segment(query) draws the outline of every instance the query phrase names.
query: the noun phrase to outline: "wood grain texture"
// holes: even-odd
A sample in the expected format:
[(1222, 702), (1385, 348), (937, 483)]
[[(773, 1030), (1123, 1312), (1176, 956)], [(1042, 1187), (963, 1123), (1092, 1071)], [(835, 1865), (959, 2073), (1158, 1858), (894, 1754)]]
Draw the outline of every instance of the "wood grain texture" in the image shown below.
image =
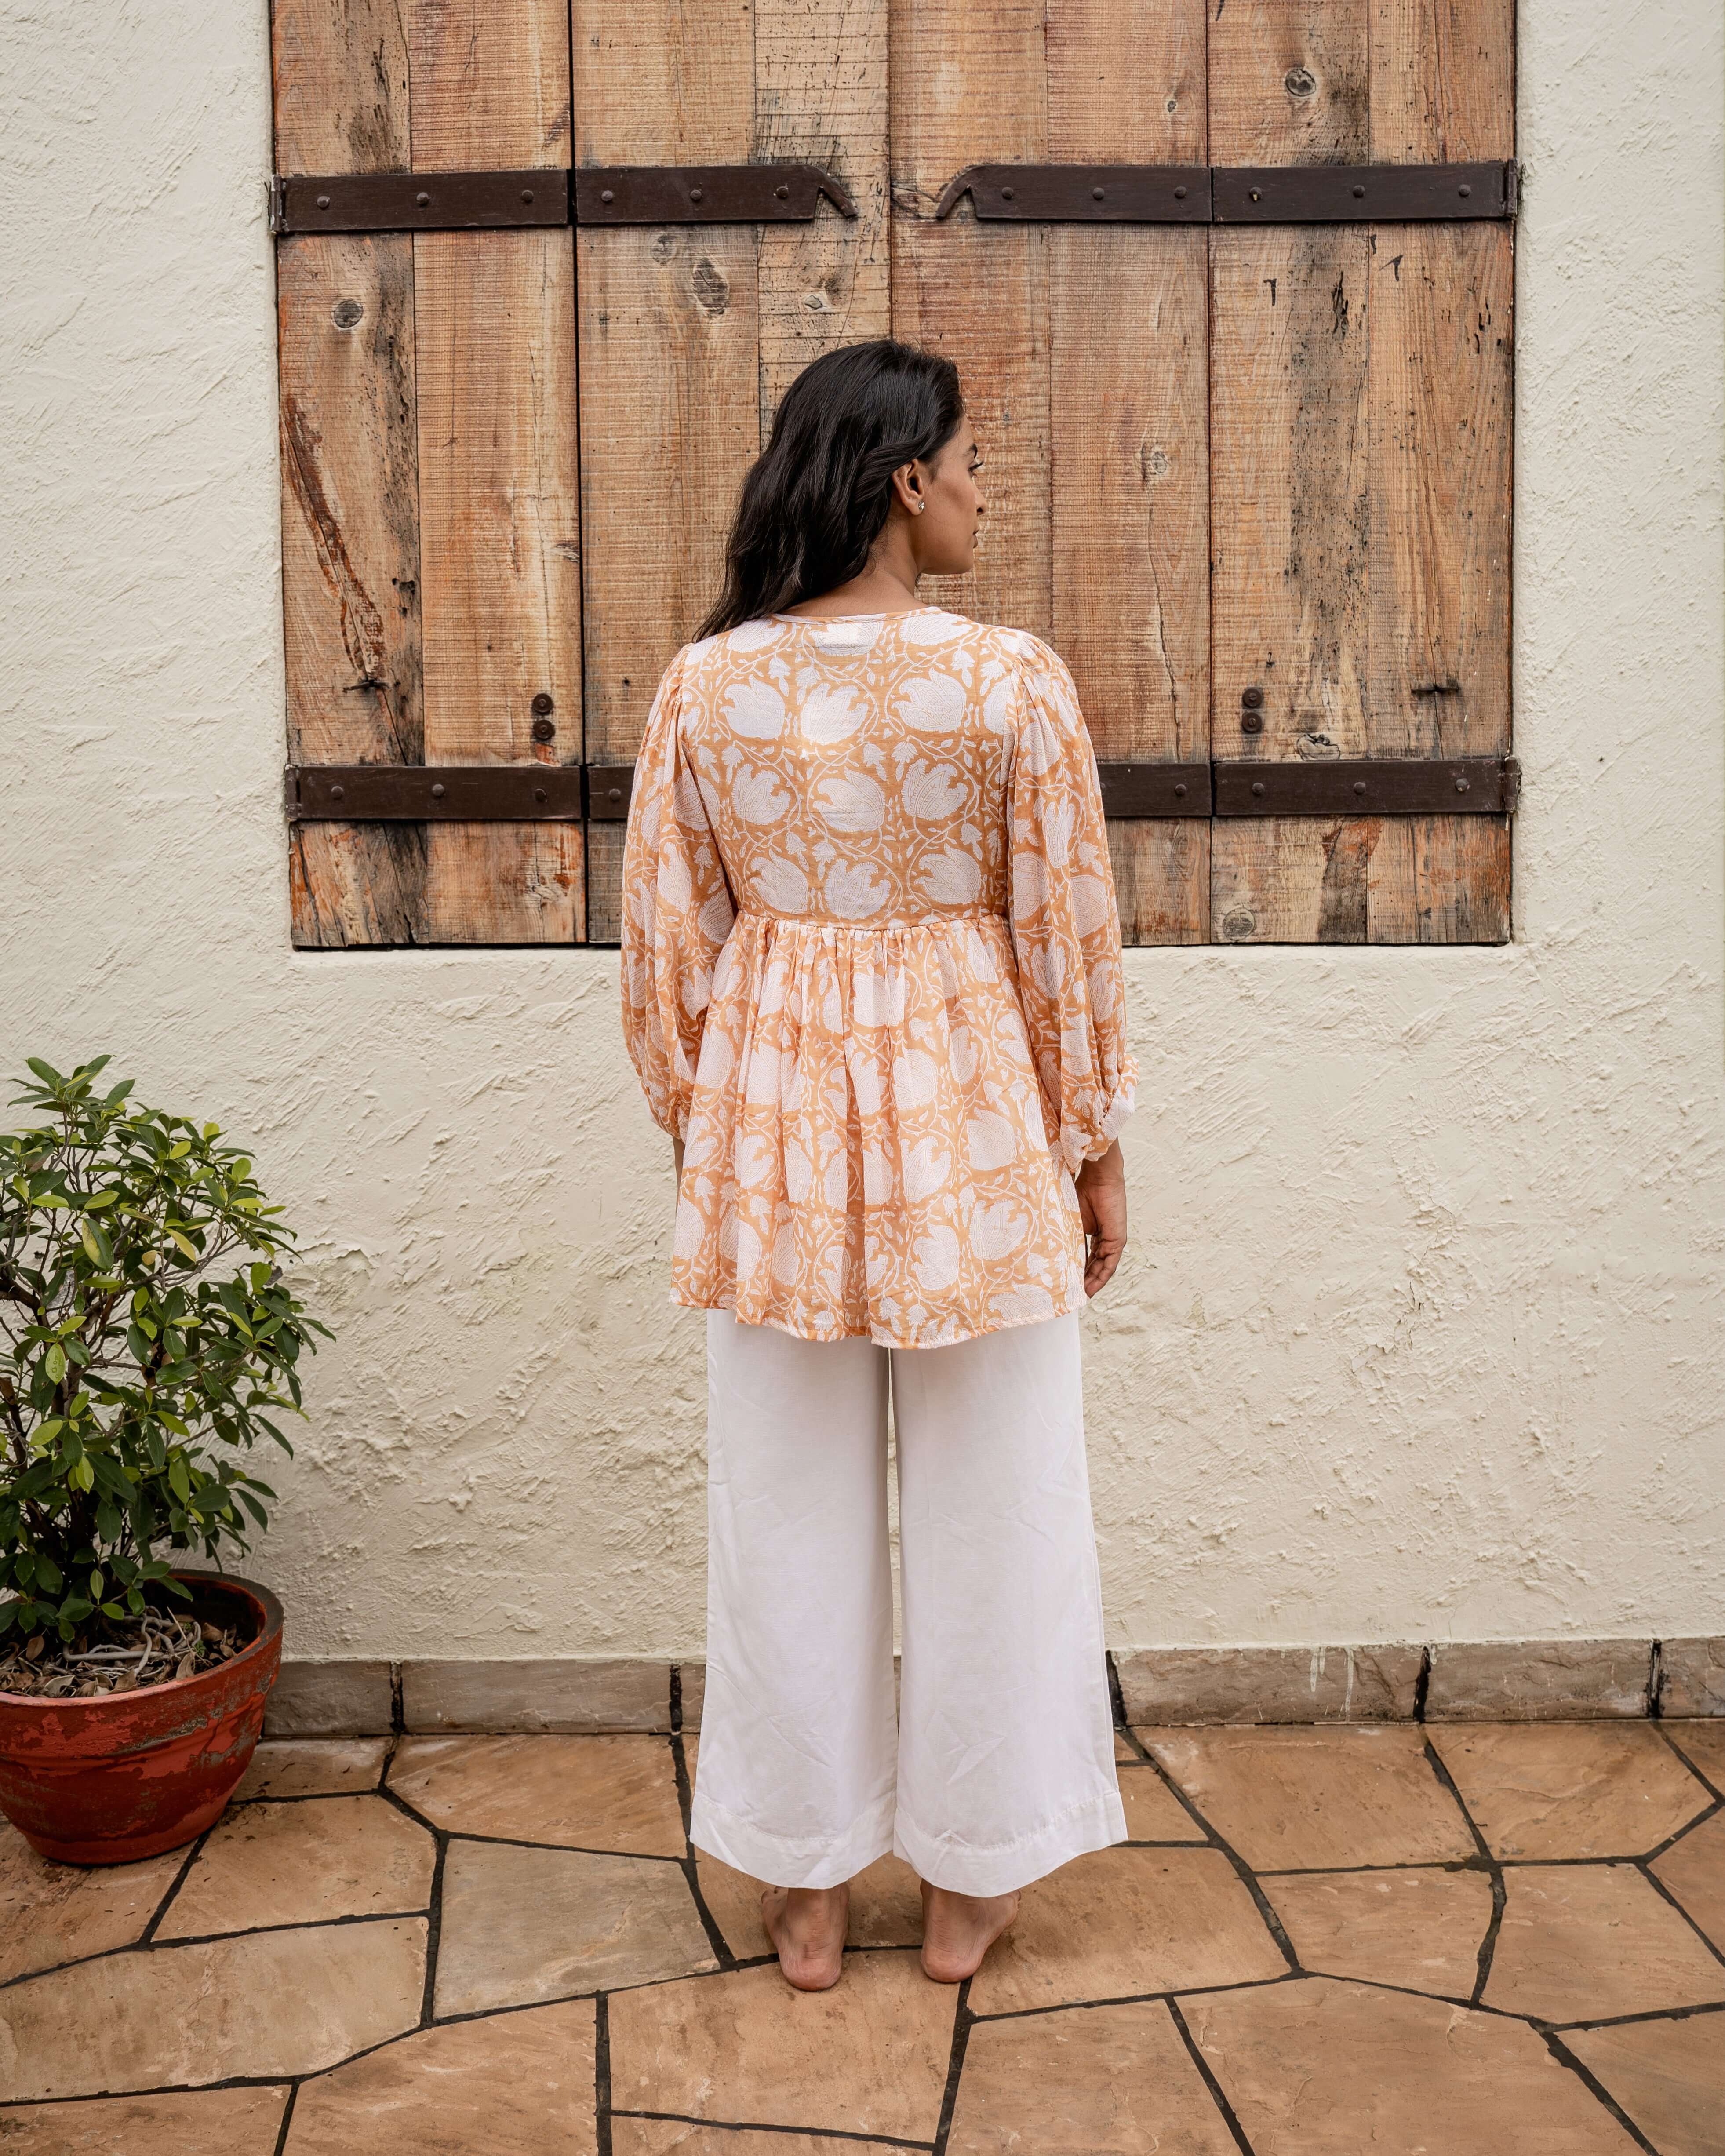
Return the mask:
[(845, 220), (823, 198), (813, 223), (762, 227), (758, 239), (760, 434), (764, 442), (783, 392), (803, 367), (830, 348), (888, 334), (891, 327), (888, 126), (888, 0), (756, 0), (753, 157), (761, 161), (804, 161), (823, 166), (845, 183), (857, 204), (857, 218)]
[[(1170, 228), (1058, 225), (1050, 230), (1050, 491), (1052, 639), (1071, 667), (1098, 755), (1133, 760), (1199, 760), (1209, 753), (1210, 696), (1207, 271), (1207, 233)], [(1202, 164), (1208, 157), (1203, 0), (1061, 0), (1049, 11), (1047, 50), (1048, 157), (1055, 161)], [(1209, 832), (1207, 820), (1117, 819), (1109, 836), (1124, 939), (1132, 944), (1191, 943), (1208, 937)]]
[[(288, 761), (418, 761), (423, 742), (412, 241), (404, 236), (300, 237), (282, 241), (277, 258), (284, 611)], [(398, 8), (380, 0), (278, 0), (271, 19), (277, 170), (329, 172), (398, 170), (409, 166), (407, 42)], [(314, 824), (289, 829), (291, 938), (300, 948), (421, 942), (425, 932), (426, 844), (416, 827)]]
[(967, 198), (939, 224), (932, 213), (947, 179), (974, 161), (1041, 161), (1047, 157), (1047, 80), (1043, 7), (1026, 0), (894, 0), (891, 16), (892, 316), (895, 335), (950, 356), (957, 365), (984, 459), (985, 526), (975, 570), (964, 578), (927, 579), (923, 594), (935, 604), (1051, 638), (1053, 629), (1048, 338), (1049, 228), (979, 225)]
[(408, 28), (399, 0), (273, 0), (270, 10), (276, 172), (328, 173), (407, 170), (411, 167)]
[[(1214, 754), (1265, 758), (1495, 752), (1508, 748), (1512, 235), (1504, 226), (1430, 224), (1214, 230), (1211, 247)], [(1512, 154), (1513, 26), (1508, 0), (1306, 0), (1294, 11), (1260, 0), (1232, 0), (1209, 27), (1211, 156), (1217, 163), (1458, 161)], [(1218, 940), (1500, 941), (1509, 933), (1508, 825), (1503, 819), (1219, 820), (1213, 841), (1212, 932)], [(1262, 732), (1243, 729), (1241, 695), (1262, 689)]]
[(1455, 162), (1510, 158), (1514, 155), (1515, 0), (1368, 0), (1370, 139), (1373, 161)]
[[(425, 754), (427, 762), (579, 762), (581, 758), (580, 547), (573, 250), (568, 230), (415, 235), (422, 568), (425, 629)], [(414, 163), (424, 169), (562, 165), (570, 157), (567, 13), (557, 0), (418, 0), (408, 17)], [(576, 941), (583, 932), (585, 871), (578, 825), (434, 824), (428, 827), (428, 937), (435, 942), (490, 943)], [(533, 742), (534, 697), (550, 696), (552, 742)]]
[(566, 167), (570, 163), (570, 29), (567, 0), (408, 0), (413, 161), (420, 170), (495, 169)]
[(1368, 395), (1372, 429), (1367, 695), (1371, 753), (1481, 756), (1508, 748), (1512, 244), (1507, 228), (1483, 224), (1380, 226), (1372, 233)]
[[(421, 542), (425, 624), (425, 760), (429, 762), (577, 762), (581, 759), (580, 566), (572, 256), (567, 232), (416, 234)], [(566, 941), (579, 937), (584, 901), (580, 827), (568, 824), (436, 824), (428, 827), (432, 940), (463, 942)], [(555, 739), (542, 747), (532, 740), (535, 697), (547, 697)]]

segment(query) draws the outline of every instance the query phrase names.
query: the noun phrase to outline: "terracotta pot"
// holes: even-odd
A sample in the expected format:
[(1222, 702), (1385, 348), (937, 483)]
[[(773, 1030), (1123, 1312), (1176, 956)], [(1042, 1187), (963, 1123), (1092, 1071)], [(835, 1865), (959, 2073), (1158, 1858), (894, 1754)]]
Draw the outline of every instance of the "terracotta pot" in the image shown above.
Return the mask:
[(136, 1861), (189, 1842), (218, 1817), (250, 1759), (262, 1727), (265, 1699), (280, 1669), (284, 1615), (278, 1599), (262, 1586), (226, 1574), (177, 1573), (193, 1591), (189, 1613), (228, 1626), (239, 1622), (254, 1634), (249, 1645), (228, 1661), (205, 1672), (115, 1696), (46, 1701), (0, 1691), (0, 1809), (42, 1856), (64, 1862), (103, 1866)]

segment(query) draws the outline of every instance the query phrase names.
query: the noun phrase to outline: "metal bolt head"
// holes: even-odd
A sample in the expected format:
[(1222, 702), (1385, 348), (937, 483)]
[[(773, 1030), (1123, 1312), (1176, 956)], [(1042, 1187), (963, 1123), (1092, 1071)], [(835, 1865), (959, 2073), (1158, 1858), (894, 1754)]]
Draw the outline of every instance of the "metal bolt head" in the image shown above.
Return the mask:
[(534, 792), (534, 797), (536, 803), (542, 804), (545, 803), (547, 798), (547, 791), (542, 788), (535, 788)]
[(619, 804), (623, 798), (622, 790), (619, 787), (613, 787), (608, 789), (608, 797), (609, 803)]
[(1003, 200), (1009, 201), (1014, 199), (1014, 190), (1009, 187), (1003, 187), (1001, 192)]
[(1316, 78), (1310, 70), (1303, 66), (1296, 65), (1289, 69), (1284, 77), (1284, 88), (1291, 96), (1303, 99), (1314, 95), (1317, 86)]
[(331, 791), (331, 798), (334, 800), (341, 800), (345, 798), (345, 788), (340, 785), (332, 785)]
[(789, 191), (788, 185), (782, 183), (775, 187), (774, 191), (775, 198), (780, 200), (788, 200)]
[(1471, 196), (1471, 189), (1470, 185), (1463, 183), (1458, 186), (1458, 193), (1460, 197), (1466, 198)]
[(555, 721), (548, 717), (538, 717), (532, 721), (531, 731), (532, 739), (540, 743), (548, 742), (555, 738), (557, 730)]
[(1470, 783), (1466, 777), (1459, 777), (1455, 783), (1455, 790), (1458, 794), (1466, 793), (1470, 788)]
[(316, 198), (316, 207), (321, 210), (327, 210), (331, 205), (331, 198), (326, 194), (320, 194)]
[(1352, 791), (1358, 797), (1363, 797), (1367, 790), (1366, 783), (1361, 779), (1353, 782)]
[(1105, 190), (1100, 187), (1092, 187), (1091, 192), (1093, 199), (1099, 202), (1105, 198)]
[(1254, 781), (1251, 784), (1251, 793), (1255, 798), (1263, 798), (1266, 791), (1266, 783), (1261, 781)]
[(1182, 184), (1176, 187), (1173, 192), (1176, 200), (1184, 200), (1188, 194), (1188, 189), (1185, 185)]
[(1240, 723), (1242, 731), (1250, 734), (1255, 734), (1261, 732), (1264, 721), (1261, 712), (1255, 710), (1249, 710), (1242, 713)]
[(613, 190), (607, 188), (601, 191), (601, 202), (605, 204), (611, 204), (614, 200), (614, 193)]
[(1184, 798), (1189, 788), (1184, 782), (1177, 782), (1174, 785), (1173, 790), (1176, 798)]
[(703, 191), (699, 186), (691, 189), (690, 198), (692, 202), (700, 202), (703, 198)]
[(431, 198), (429, 192), (421, 191), (416, 196), (416, 203), (423, 208), (429, 206)]
[(1352, 189), (1353, 196), (1357, 199), (1363, 198), (1366, 191), (1363, 184), (1355, 184)]
[(1242, 691), (1241, 699), (1242, 706), (1246, 709), (1254, 710), (1260, 708), (1264, 701), (1264, 693), (1261, 686), (1255, 685), (1247, 687)]
[(551, 713), (554, 709), (554, 700), (549, 693), (542, 691), (536, 694), (531, 700), (531, 709), (534, 714), (542, 716)]
[(1250, 199), (1255, 203), (1259, 202), (1261, 198), (1260, 191), (1255, 188), (1249, 190)]
[(443, 783), (434, 783), (430, 790), (433, 800), (442, 800), (445, 796), (446, 788)]
[(522, 190), (521, 199), (524, 204), (531, 204), (534, 199), (533, 190)]

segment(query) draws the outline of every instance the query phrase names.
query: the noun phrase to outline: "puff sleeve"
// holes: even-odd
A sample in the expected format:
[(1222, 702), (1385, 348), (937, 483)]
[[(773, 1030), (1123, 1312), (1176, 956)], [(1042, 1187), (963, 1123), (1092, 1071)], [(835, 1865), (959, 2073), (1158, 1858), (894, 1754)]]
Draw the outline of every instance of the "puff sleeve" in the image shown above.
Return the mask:
[(1106, 1151), (1133, 1108), (1137, 1069), (1126, 1042), (1121, 936), (1097, 770), (1070, 672), (1058, 655), (1035, 639), (1024, 637), (1008, 793), (1011, 925), (1030, 1050), (1041, 1083), (1045, 1127), (1051, 1147), (1070, 1173)]
[(689, 647), (683, 648), (668, 667), (655, 696), (635, 770), (625, 841), (622, 896), (622, 1016), (626, 1044), (655, 1122), (675, 1138), (685, 1135), (704, 1023), (716, 962), (735, 919), (732, 901), (705, 802), (681, 750), (679, 724)]

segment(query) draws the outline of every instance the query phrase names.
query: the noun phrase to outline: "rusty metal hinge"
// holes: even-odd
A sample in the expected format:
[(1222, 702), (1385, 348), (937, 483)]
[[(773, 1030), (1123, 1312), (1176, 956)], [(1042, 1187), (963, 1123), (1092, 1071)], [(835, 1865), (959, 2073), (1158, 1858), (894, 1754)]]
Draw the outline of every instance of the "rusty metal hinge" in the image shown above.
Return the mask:
[(285, 773), (285, 809), (289, 821), (421, 821), (450, 819), (480, 822), (581, 821), (585, 811), (583, 767), (523, 762), (514, 766), (290, 765)]
[[(1097, 767), (1105, 813), (1115, 819), (1515, 814), (1519, 801), (1520, 766), (1513, 757), (1455, 759), (1399, 758), (1278, 762), (1243, 758), (1179, 763), (1101, 760)], [(287, 766), (285, 774), (285, 808), (289, 821), (624, 821), (628, 817), (634, 767), (630, 764), (557, 765), (527, 763), (511, 766)]]
[(1275, 762), (1250, 759), (1218, 760), (1213, 764), (1216, 817), (1375, 814), (1505, 814), (1513, 811), (1520, 768), (1503, 757), (1440, 759), (1406, 758)]
[(933, 214), (944, 218), (967, 192), (978, 220), (1252, 223), (1504, 218), (1515, 214), (1516, 167), (1511, 162), (1378, 164), (1259, 167), (978, 164), (961, 172), (943, 188)]
[(802, 162), (710, 167), (628, 167), (432, 172), (377, 172), (331, 175), (275, 175), (271, 184), (271, 230), (278, 234), (494, 229), (603, 224), (661, 225), (679, 223), (761, 223), (812, 220), (823, 193), (843, 217), (855, 218), (855, 203), (842, 182), (822, 167)]

